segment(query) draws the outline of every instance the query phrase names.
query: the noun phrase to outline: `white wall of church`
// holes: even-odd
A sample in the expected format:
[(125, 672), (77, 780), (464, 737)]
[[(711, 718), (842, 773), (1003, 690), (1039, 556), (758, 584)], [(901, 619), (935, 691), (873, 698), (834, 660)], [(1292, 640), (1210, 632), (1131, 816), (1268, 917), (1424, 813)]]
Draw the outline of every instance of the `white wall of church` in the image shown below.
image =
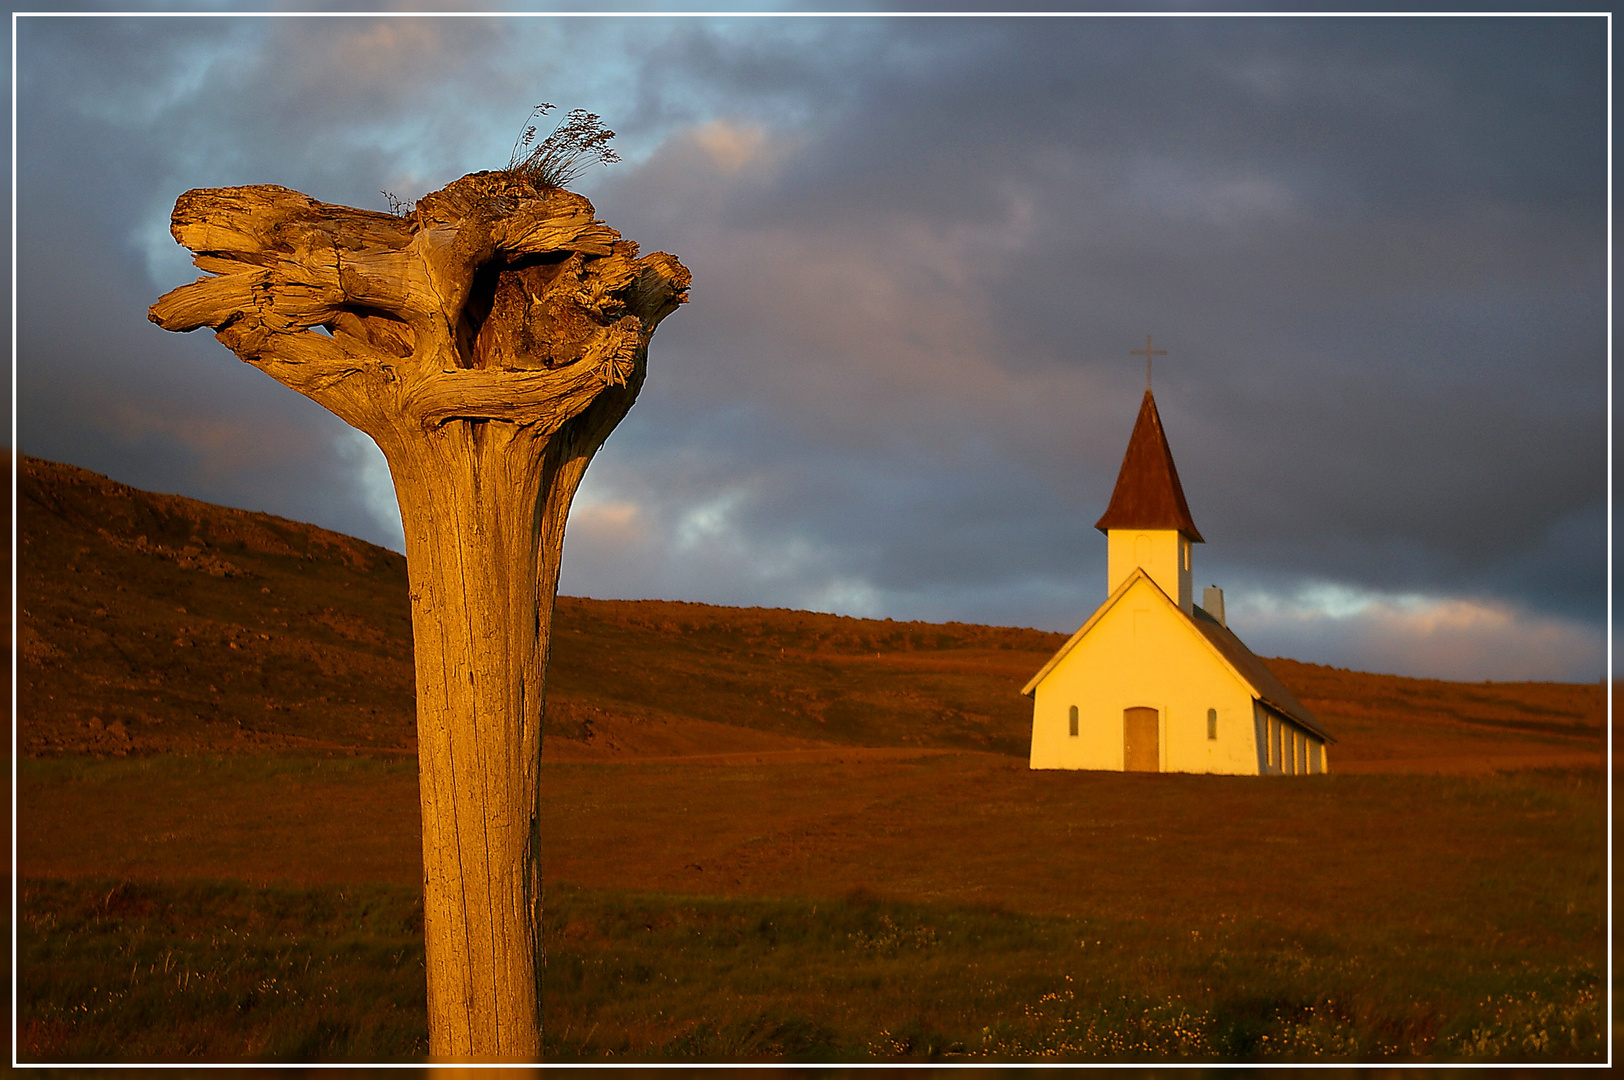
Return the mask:
[[(1035, 689), (1031, 768), (1123, 770), (1124, 766), (1124, 710), (1134, 707), (1157, 708), (1160, 722), (1159, 747), (1161, 771), (1256, 775), (1259, 765), (1251, 690), (1215, 655), (1195, 628), (1173, 611), (1147, 581), (1133, 585)], [(1214, 738), (1209, 738), (1208, 710), (1217, 710)], [(1070, 734), (1070, 709), (1078, 710), (1077, 735)]]
[(1148, 575), (1187, 613), (1192, 611), (1193, 595), (1190, 542), (1176, 530), (1142, 530), (1112, 529), (1107, 531), (1108, 551), (1108, 577), (1107, 594), (1114, 592), (1137, 569), (1143, 567)]

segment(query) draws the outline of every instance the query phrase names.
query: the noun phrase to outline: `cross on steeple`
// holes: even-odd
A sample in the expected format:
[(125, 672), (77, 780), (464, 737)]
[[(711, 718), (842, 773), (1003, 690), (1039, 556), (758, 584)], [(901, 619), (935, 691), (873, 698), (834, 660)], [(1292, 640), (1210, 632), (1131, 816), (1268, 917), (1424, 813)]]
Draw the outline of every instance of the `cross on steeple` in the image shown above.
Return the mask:
[(1156, 355), (1166, 355), (1166, 350), (1156, 350), (1151, 347), (1151, 335), (1147, 333), (1145, 349), (1130, 350), (1130, 355), (1144, 355), (1146, 360), (1147, 393), (1151, 388), (1151, 356)]

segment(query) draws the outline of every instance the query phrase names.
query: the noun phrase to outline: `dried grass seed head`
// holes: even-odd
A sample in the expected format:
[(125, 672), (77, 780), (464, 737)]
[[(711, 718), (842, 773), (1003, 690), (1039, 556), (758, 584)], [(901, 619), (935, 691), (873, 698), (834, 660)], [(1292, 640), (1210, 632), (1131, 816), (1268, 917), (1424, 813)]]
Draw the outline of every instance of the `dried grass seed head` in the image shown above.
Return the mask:
[(525, 178), (538, 188), (562, 188), (593, 163), (611, 164), (620, 160), (619, 156), (609, 145), (616, 133), (605, 127), (599, 115), (583, 109), (571, 110), (546, 138), (536, 143), (536, 125), (529, 122), (555, 108), (549, 102), (533, 109), (515, 145), (506, 171)]

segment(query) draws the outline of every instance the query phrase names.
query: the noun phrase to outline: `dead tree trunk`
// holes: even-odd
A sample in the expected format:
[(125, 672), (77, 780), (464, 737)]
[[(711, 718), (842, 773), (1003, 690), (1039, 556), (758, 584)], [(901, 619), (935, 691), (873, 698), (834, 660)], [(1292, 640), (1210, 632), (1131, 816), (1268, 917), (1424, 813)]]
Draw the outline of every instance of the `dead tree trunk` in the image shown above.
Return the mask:
[(176, 201), (171, 232), (210, 276), (162, 296), (148, 316), (166, 330), (209, 328), (234, 353), (373, 437), (389, 462), (405, 528), (415, 648), (431, 1054), (438, 1059), (537, 1059), (540, 1055), (540, 767), (544, 684), (564, 527), (573, 495), (593, 454), (630, 407), (644, 379), (647, 344), (658, 322), (686, 299), (689, 272), (670, 254), (646, 255), (599, 221), (585, 198), (507, 173), (475, 173), (421, 200), (408, 218), (324, 204), (277, 185), (193, 190)]

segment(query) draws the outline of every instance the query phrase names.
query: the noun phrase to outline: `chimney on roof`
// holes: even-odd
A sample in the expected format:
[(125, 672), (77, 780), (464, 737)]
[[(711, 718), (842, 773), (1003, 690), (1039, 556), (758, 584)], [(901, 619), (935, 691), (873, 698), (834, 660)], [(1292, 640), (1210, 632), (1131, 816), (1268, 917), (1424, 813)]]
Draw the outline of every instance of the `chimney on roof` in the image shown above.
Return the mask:
[(1227, 627), (1222, 589), (1215, 586), (1204, 587), (1203, 594), (1202, 608), (1222, 625)]

